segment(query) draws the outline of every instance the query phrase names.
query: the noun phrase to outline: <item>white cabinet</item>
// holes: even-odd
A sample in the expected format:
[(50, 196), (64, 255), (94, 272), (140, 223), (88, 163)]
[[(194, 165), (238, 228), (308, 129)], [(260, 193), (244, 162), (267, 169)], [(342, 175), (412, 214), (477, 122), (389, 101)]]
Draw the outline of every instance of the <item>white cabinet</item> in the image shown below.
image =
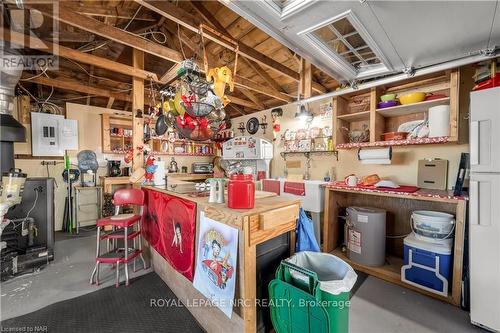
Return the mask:
[(471, 302), (471, 321), (476, 324), (500, 331), (500, 204), (500, 174), (471, 174), (470, 184), (469, 223), (470, 274)]
[(496, 88), (488, 89), (471, 93), (470, 132), (470, 156), (471, 172), (500, 172), (500, 87)]

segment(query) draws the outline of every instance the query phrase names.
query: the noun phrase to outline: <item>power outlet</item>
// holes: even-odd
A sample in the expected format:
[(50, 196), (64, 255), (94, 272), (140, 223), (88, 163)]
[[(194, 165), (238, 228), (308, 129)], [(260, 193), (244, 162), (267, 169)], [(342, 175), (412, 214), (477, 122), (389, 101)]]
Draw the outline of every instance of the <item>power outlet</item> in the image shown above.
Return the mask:
[(54, 166), (56, 165), (56, 161), (50, 161), (42, 160), (41, 163), (42, 166), (50, 165), (54, 165)]

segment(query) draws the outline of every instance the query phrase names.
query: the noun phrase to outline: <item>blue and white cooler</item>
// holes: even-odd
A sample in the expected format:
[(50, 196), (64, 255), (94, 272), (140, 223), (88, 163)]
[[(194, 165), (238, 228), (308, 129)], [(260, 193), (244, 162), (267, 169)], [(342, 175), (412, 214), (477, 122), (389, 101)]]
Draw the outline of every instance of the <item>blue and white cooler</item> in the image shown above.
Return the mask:
[(447, 242), (435, 243), (426, 241), (419, 239), (412, 233), (404, 239), (404, 264), (401, 269), (401, 277), (402, 281), (425, 290), (444, 296), (448, 296), (448, 288), (452, 270), (452, 242)]

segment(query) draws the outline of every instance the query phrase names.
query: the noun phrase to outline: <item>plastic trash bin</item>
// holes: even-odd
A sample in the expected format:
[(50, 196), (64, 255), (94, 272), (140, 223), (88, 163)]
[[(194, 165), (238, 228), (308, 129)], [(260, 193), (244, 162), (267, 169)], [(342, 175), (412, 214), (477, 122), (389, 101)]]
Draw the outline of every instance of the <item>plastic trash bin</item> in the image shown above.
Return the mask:
[(276, 273), (275, 279), (269, 283), (269, 302), (272, 322), (276, 333), (312, 332), (347, 333), (349, 320), (349, 300), (350, 292), (357, 279), (357, 275), (349, 264), (341, 259), (331, 254), (304, 251), (296, 254), (290, 258), (281, 262)]

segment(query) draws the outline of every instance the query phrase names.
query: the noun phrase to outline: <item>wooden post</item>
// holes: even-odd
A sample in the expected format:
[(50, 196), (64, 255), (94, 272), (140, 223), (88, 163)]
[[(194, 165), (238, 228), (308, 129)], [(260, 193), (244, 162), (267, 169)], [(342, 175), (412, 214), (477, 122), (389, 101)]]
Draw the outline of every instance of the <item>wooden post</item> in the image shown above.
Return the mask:
[(311, 63), (303, 58), (301, 58), (300, 67), (300, 72), (299, 91), (303, 98), (308, 98), (312, 96), (312, 67)]
[[(138, 152), (138, 147), (143, 146), (144, 142), (143, 124), (144, 98), (144, 80), (136, 77), (133, 78), (132, 95), (132, 123), (133, 129), (132, 146), (134, 150), (132, 166), (132, 170), (134, 171), (142, 167), (144, 163), (143, 154)], [(137, 49), (133, 49), (133, 67), (139, 69), (144, 69), (144, 52)], [(142, 115), (139, 119), (138, 112)]]
[(376, 87), (372, 87), (370, 93), (370, 142), (375, 142), (381, 140), (381, 136), (385, 129), (385, 120), (383, 116), (376, 112), (378, 102), (380, 93), (380, 89)]
[(455, 216), (455, 232), (453, 266), (453, 275), (451, 283), (451, 296), (452, 302), (450, 303), (460, 306), (462, 283), (463, 262), (465, 230), (466, 216), (466, 200), (459, 200), (457, 204)]
[(450, 110), (449, 115), (450, 119), (449, 120), (450, 124), (449, 141), (455, 142), (459, 140), (458, 135), (459, 127), (458, 129), (459, 119), (459, 102), (460, 80), (460, 69), (453, 69), (450, 74)]

